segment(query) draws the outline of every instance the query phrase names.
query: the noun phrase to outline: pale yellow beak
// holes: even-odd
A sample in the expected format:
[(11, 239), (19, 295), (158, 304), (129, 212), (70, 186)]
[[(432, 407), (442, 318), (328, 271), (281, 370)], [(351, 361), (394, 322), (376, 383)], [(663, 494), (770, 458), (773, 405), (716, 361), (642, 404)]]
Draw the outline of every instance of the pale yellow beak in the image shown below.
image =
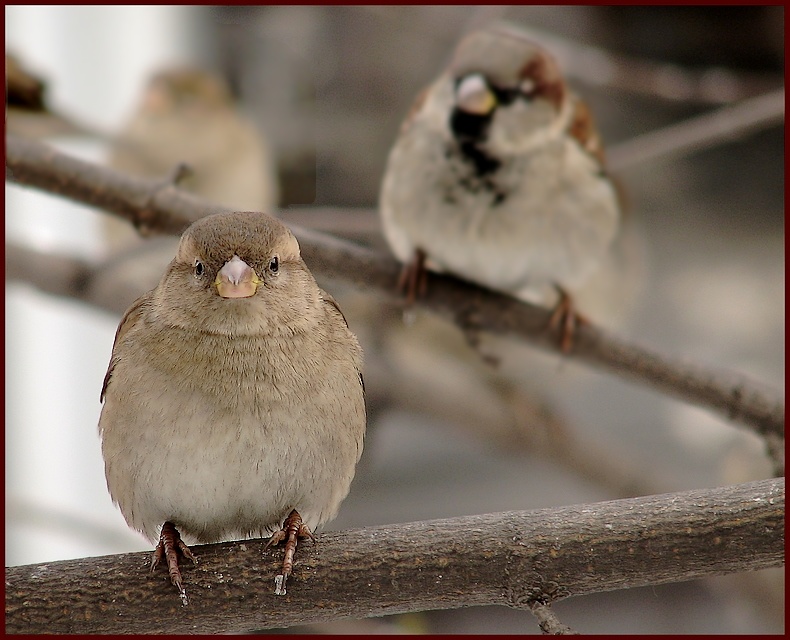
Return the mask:
[(489, 115), (497, 105), (497, 100), (495, 95), (489, 88), (484, 79), (480, 74), (473, 74), (466, 77), (461, 81), (456, 90), (456, 103), (458, 108), (467, 113), (478, 115)]
[(245, 298), (254, 295), (261, 281), (255, 271), (235, 254), (219, 271), (214, 283), (217, 287), (219, 295), (224, 298)]

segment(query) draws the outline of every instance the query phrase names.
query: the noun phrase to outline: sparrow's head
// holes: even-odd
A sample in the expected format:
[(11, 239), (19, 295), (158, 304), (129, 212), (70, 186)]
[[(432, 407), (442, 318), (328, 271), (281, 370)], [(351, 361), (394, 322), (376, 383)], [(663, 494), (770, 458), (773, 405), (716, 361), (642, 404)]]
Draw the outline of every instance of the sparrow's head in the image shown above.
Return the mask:
[(227, 85), (221, 77), (200, 68), (186, 66), (163, 69), (152, 76), (144, 91), (141, 109), (152, 116), (165, 116), (170, 114), (187, 115), (191, 113), (209, 112), (219, 109), (228, 109), (233, 103), (233, 97)]
[(288, 333), (309, 325), (315, 319), (313, 311), (320, 303), (319, 289), (301, 258), (297, 240), (286, 226), (269, 214), (252, 212), (212, 214), (192, 224), (183, 234), (174, 259), (160, 282), (155, 295), (164, 320), (174, 325), (202, 332), (241, 335)]
[(475, 143), (494, 151), (507, 153), (523, 151), (559, 133), (565, 116), (568, 90), (555, 61), (546, 51), (514, 30), (500, 25), (471, 33), (459, 43), (449, 68), (449, 74), (454, 98), (449, 123), (452, 133), (459, 142)]

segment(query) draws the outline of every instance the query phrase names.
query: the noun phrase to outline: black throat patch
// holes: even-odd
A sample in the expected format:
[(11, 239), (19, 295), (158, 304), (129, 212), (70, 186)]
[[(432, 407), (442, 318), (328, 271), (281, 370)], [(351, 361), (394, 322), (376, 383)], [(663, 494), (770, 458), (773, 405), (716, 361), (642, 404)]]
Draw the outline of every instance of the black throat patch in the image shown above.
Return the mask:
[[(469, 167), (469, 172), (464, 171), (458, 178), (458, 184), (463, 190), (473, 193), (489, 193), (491, 197), (491, 205), (496, 206), (502, 203), (507, 196), (506, 192), (498, 186), (495, 175), (502, 164), (500, 160), (490, 155), (484, 150), (483, 145), (487, 139), (493, 113), (486, 115), (471, 114), (455, 108), (450, 116), (450, 126), (455, 142), (454, 149), (449, 146), (446, 152), (448, 159), (454, 155), (462, 160), (463, 164)], [(455, 196), (450, 188), (445, 197), (448, 202), (456, 202)]]
[(487, 154), (480, 146), (487, 138), (489, 128), (493, 114), (483, 115), (471, 114), (458, 109), (454, 109), (450, 119), (450, 127), (457, 142), (464, 159), (473, 165), (476, 175), (481, 178), (494, 173), (501, 166), (501, 162)]

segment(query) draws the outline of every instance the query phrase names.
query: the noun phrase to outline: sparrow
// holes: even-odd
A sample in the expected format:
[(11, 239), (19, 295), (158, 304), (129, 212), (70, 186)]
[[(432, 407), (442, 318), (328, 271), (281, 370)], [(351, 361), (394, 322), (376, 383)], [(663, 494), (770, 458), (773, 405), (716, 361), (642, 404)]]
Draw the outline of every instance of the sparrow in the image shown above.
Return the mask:
[[(187, 165), (190, 175), (178, 182), (179, 186), (214, 203), (238, 210), (272, 211), (278, 203), (279, 193), (276, 164), (269, 143), (261, 130), (243, 113), (223, 78), (207, 70), (191, 66), (178, 66), (161, 69), (150, 77), (129, 120), (115, 136), (108, 148), (107, 164), (113, 168), (139, 177), (165, 180), (180, 163)], [(111, 249), (123, 246), (138, 235), (128, 225), (114, 218), (107, 218), (109, 227), (108, 238)]]
[(404, 265), (399, 284), (411, 301), (425, 291), (425, 270), (444, 272), (531, 303), (553, 307), (551, 327), (561, 327), (563, 351), (569, 351), (576, 320), (573, 298), (602, 264), (618, 234), (622, 210), (615, 186), (605, 171), (602, 144), (586, 104), (568, 88), (552, 55), (509, 25), (498, 24), (471, 33), (461, 40), (447, 69), (417, 98), (388, 156), (380, 191), (380, 212), (384, 236), (395, 257)]
[(239, 212), (210, 215), (195, 222), (182, 235), (175, 255), (155, 289), (137, 299), (123, 316), (116, 333), (109, 366), (101, 390), (102, 408), (98, 425), (108, 490), (129, 525), (157, 544), (150, 569), (164, 561), (184, 604), (188, 603), (178, 562), (180, 556), (197, 561), (188, 545), (259, 536), (271, 536), (266, 547), (286, 541), (282, 572), (275, 578), (276, 594), (284, 594), (298, 538), (313, 538), (317, 528), (335, 517), (349, 490), (362, 451), (366, 420), (361, 348), (332, 296), (319, 288), (301, 257), (297, 240), (282, 222), (265, 213)]

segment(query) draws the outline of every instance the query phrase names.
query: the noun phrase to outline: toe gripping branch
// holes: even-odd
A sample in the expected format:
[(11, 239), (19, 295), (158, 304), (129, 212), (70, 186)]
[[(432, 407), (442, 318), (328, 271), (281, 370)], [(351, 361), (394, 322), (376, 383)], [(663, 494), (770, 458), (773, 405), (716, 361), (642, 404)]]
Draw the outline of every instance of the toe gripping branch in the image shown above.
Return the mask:
[(407, 305), (412, 305), (419, 298), (424, 297), (427, 291), (427, 270), (425, 265), (426, 259), (426, 255), (422, 250), (417, 249), (412, 260), (403, 265), (399, 278), (397, 286), (398, 293), (405, 294)]
[(302, 520), (301, 516), (296, 510), (292, 510), (283, 523), (283, 528), (274, 533), (266, 544), (265, 549), (276, 545), (285, 540), (285, 553), (282, 566), (282, 572), (275, 577), (275, 595), (286, 595), (286, 583), (293, 570), (294, 558), (299, 538), (303, 539), (308, 538), (315, 542), (316, 538)]
[(562, 353), (566, 354), (570, 352), (574, 344), (575, 334), (577, 327), (590, 324), (589, 320), (576, 311), (573, 299), (565, 290), (557, 285), (556, 288), (559, 294), (559, 299), (552, 313), (549, 324), (549, 330), (554, 331), (559, 330), (560, 336), (560, 345)]
[(168, 521), (163, 524), (159, 541), (152, 557), (151, 568), (152, 573), (164, 558), (166, 561), (171, 583), (177, 588), (184, 605), (188, 603), (186, 593), (182, 583), (182, 578), (178, 563), (179, 554), (197, 564), (197, 559), (188, 547), (182, 540), (180, 534), (174, 524)]

